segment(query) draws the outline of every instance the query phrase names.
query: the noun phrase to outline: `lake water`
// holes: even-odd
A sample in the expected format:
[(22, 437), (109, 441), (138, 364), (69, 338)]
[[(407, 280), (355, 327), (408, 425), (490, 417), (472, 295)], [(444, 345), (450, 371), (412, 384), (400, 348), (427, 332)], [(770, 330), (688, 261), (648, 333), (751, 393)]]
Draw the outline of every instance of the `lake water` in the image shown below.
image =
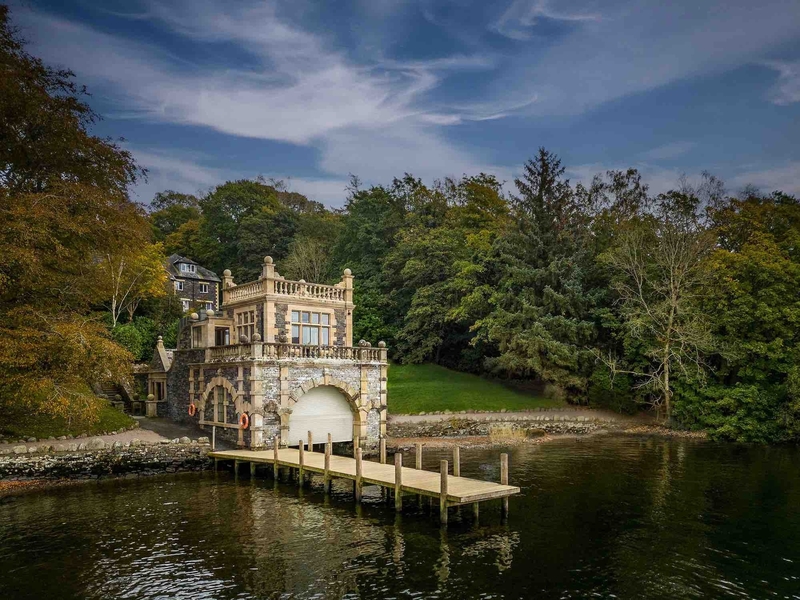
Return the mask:
[[(604, 436), (510, 449), (511, 483), (521, 486), (522, 494), (511, 499), (509, 521), (501, 523), (499, 502), (483, 504), (477, 525), (470, 510), (453, 511), (448, 529), (439, 528), (437, 514), (410, 497), (399, 517), (374, 488), (366, 488), (364, 505), (354, 507), (351, 488), (342, 481), (327, 498), (318, 483), (300, 492), (294, 484), (274, 484), (266, 473), (251, 482), (246, 474), (237, 481), (228, 473), (188, 474), (75, 486), (0, 500), (0, 599), (236, 598), (800, 598), (800, 453), (799, 449), (746, 447), (679, 440)], [(462, 449), (463, 475), (498, 480), (500, 449)], [(434, 469), (445, 455), (431, 450), (426, 454), (425, 467)]]

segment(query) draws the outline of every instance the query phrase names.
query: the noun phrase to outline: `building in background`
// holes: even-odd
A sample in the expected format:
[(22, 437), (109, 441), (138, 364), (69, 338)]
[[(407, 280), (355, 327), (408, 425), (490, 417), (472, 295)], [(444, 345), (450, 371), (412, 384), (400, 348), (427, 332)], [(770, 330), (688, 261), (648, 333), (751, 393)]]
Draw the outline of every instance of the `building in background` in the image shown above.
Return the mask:
[(172, 291), (180, 301), (184, 313), (190, 309), (203, 310), (217, 310), (219, 306), (220, 278), (213, 272), (205, 268), (188, 258), (174, 254), (168, 257), (166, 266)]

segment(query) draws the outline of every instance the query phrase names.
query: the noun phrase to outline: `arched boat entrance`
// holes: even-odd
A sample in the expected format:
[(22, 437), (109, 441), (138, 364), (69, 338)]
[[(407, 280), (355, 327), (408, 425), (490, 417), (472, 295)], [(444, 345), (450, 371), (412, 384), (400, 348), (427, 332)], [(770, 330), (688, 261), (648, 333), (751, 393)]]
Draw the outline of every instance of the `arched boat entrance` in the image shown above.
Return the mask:
[(302, 395), (292, 407), (289, 423), (288, 446), (296, 446), (301, 439), (305, 441), (310, 430), (316, 443), (323, 443), (327, 441), (327, 434), (331, 434), (333, 442), (348, 442), (353, 440), (354, 420), (354, 415), (349, 402), (343, 393), (334, 386), (325, 385), (314, 388)]

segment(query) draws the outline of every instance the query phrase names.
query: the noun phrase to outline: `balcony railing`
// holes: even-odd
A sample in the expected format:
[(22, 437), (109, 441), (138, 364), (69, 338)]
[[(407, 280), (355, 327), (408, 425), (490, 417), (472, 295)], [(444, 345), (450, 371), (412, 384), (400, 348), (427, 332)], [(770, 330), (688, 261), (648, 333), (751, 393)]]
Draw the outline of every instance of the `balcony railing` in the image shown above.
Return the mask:
[(223, 289), (223, 303), (226, 304), (259, 297), (271, 293), (276, 295), (344, 302), (346, 299), (345, 288), (335, 286), (280, 279), (262, 279)]
[(223, 303), (225, 304), (256, 297), (264, 295), (265, 291), (264, 286), (265, 280), (258, 280), (255, 281), (232, 287), (223, 290)]
[(286, 280), (274, 280), (274, 294), (300, 297), (339, 301), (345, 301), (344, 288), (329, 285), (317, 284)]
[(257, 342), (250, 344), (241, 344), (211, 347), (206, 349), (206, 362), (222, 362), (243, 359), (262, 359), (271, 360), (287, 359), (292, 360), (315, 359), (336, 360), (356, 362), (372, 362), (387, 363), (387, 348), (376, 347), (318, 346), (283, 343), (270, 343)]

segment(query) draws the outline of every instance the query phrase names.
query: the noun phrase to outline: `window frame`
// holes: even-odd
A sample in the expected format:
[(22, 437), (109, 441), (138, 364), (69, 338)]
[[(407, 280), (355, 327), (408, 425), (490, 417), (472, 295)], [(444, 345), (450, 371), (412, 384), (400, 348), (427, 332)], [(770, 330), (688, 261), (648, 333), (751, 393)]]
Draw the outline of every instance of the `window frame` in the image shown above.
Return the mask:
[(209, 293), (209, 284), (207, 283), (199, 283), (199, 293), (201, 293), (205, 294)]
[(332, 314), (323, 310), (316, 310), (297, 308), (289, 311), (290, 321), (290, 342), (295, 345), (314, 346), (331, 346), (330, 340), (334, 339), (332, 331)]

